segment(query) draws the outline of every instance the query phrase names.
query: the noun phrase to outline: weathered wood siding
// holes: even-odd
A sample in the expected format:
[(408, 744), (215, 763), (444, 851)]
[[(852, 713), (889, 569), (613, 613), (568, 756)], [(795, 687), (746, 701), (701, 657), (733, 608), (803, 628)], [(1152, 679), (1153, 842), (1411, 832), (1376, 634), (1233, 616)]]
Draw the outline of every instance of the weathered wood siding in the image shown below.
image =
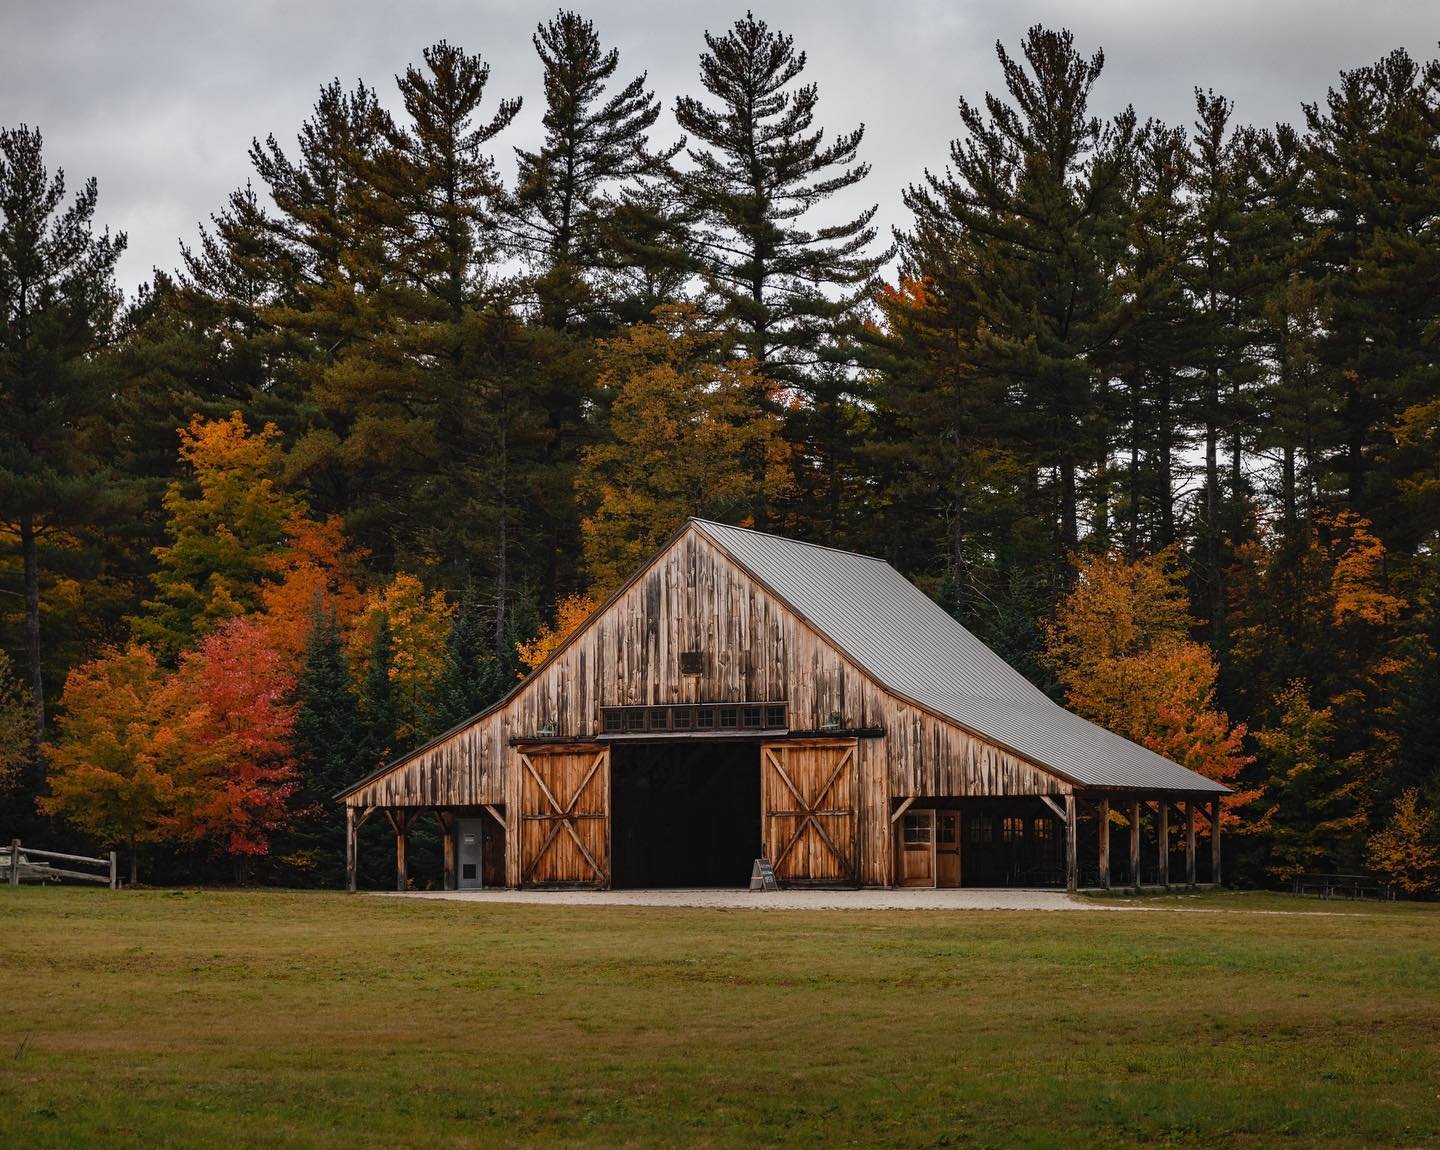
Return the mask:
[[(512, 737), (592, 737), (600, 731), (600, 707), (691, 702), (787, 702), (791, 729), (819, 731), (835, 713), (846, 728), (884, 728), (886, 737), (861, 739), (857, 748), (862, 882), (888, 883), (892, 869), (888, 812), (893, 797), (1068, 793), (1067, 783), (939, 717), (890, 695), (733, 562), (694, 524), (640, 574), (514, 697), (491, 713), (434, 742), (346, 798), (354, 806), (505, 804), (513, 812), (520, 797)], [(686, 649), (703, 652), (703, 673), (682, 676), (678, 659)]]

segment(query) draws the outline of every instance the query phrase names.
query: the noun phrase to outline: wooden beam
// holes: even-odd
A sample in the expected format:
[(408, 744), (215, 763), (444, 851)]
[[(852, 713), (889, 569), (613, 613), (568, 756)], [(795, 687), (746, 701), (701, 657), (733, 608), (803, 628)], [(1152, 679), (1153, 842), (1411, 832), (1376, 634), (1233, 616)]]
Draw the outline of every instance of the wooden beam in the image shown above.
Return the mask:
[(1131, 801), (1130, 820), (1130, 856), (1132, 885), (1138, 891), (1141, 885), (1140, 866), (1140, 827), (1141, 807), (1140, 800), (1136, 799)]
[(109, 883), (110, 889), (115, 890), (119, 889), (118, 868), (118, 863), (117, 852), (113, 850), (109, 852)]
[(358, 826), (354, 807), (347, 804), (346, 809), (346, 889), (350, 892), (356, 892), (357, 886), (358, 840), (357, 836)]
[(890, 822), (893, 824), (899, 821), (899, 820), (916, 800), (918, 796), (907, 796), (901, 803), (894, 813), (890, 816)]
[(1222, 812), (1221, 799), (1217, 796), (1213, 801), (1211, 807), (1211, 847), (1212, 865), (1211, 882), (1218, 886), (1221, 882), (1221, 818)]
[(452, 812), (437, 808), (435, 812), (442, 834), (443, 872), (443, 890), (458, 890), (456, 863), (456, 849), (455, 820)]
[(408, 889), (407, 849), (408, 843), (408, 829), (411, 817), (409, 812), (398, 809), (393, 812), (386, 811), (395, 830), (396, 840), (396, 890), (402, 892)]
[(492, 804), (484, 804), (483, 809), (487, 812), (499, 823), (502, 828), (508, 829), (508, 824), (496, 806)]
[(1158, 880), (1161, 888), (1169, 888), (1169, 801), (1162, 797), (1157, 803), (1157, 844)]
[(1067, 817), (1067, 812), (1073, 805), (1069, 800), (1073, 799), (1073, 795), (1066, 796), (1067, 800), (1066, 806), (1064, 808), (1051, 797), (1043, 794), (1038, 796), (1063, 822)]
[(1196, 856), (1195, 815), (1195, 803), (1193, 799), (1187, 799), (1185, 805), (1185, 821), (1186, 877), (1187, 884), (1193, 889), (1196, 884)]
[(1109, 889), (1111, 884), (1110, 879), (1110, 803), (1108, 798), (1101, 798), (1098, 803), (1097, 824), (1099, 844), (1099, 883), (1102, 888)]
[(1078, 887), (1078, 856), (1076, 802), (1074, 794), (1066, 794), (1064, 811), (1066, 830), (1066, 890), (1075, 891)]
[(11, 841), (10, 851), (9, 884), (12, 889), (17, 889), (20, 884), (20, 872), (21, 840), (14, 837)]

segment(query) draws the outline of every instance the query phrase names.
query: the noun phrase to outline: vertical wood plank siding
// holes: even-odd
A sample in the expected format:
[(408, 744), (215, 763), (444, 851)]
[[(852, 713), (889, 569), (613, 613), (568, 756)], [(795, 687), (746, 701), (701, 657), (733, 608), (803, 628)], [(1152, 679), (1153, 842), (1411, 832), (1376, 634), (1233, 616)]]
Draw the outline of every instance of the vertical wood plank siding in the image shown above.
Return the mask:
[[(858, 741), (862, 882), (881, 884), (890, 881), (889, 808), (892, 797), (1066, 794), (1071, 785), (950, 723), (891, 695), (740, 569), (693, 525), (626, 587), (583, 632), (506, 704), (416, 753), (345, 798), (350, 806), (435, 806), (505, 804), (514, 811), (516, 756), (509, 740), (546, 731), (558, 738), (593, 737), (599, 732), (601, 706), (707, 702), (787, 702), (791, 729), (819, 731), (837, 712), (846, 728), (884, 728), (886, 737)], [(698, 649), (704, 656), (699, 675), (680, 674), (680, 653)]]

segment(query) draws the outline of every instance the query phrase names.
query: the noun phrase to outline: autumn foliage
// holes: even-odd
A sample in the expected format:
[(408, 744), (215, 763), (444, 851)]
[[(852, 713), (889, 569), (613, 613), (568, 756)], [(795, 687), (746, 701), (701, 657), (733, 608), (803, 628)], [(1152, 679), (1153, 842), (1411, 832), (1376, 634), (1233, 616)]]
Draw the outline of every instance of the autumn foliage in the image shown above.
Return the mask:
[[(1218, 668), (1209, 650), (1189, 637), (1192, 625), (1180, 572), (1174, 568), (1174, 555), (1164, 554), (1131, 563), (1114, 556), (1087, 557), (1077, 562), (1075, 583), (1047, 630), (1047, 658), (1066, 691), (1069, 706), (1081, 715), (1216, 781), (1232, 786), (1253, 759), (1244, 750), (1245, 726), (1232, 724), (1215, 703)], [(1231, 815), (1254, 796), (1243, 791), (1225, 798)]]
[(553, 623), (542, 625), (533, 640), (517, 645), (517, 651), (521, 667), (520, 677), (537, 668), (573, 634), (598, 606), (598, 601), (589, 596), (573, 595), (565, 598), (557, 606)]

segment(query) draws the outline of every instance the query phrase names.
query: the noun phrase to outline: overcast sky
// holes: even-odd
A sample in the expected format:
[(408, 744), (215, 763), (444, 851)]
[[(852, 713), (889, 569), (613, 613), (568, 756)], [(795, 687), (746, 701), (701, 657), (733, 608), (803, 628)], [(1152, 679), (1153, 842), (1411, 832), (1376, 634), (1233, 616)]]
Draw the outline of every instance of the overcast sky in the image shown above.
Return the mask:
[[(523, 95), (526, 107), (497, 142), (503, 169), (513, 171), (506, 145), (533, 146), (540, 130), (539, 72), (530, 37), (536, 22), (554, 13), (551, 4), (496, 0), (253, 0), (163, 3), (152, 0), (0, 0), (0, 123), (40, 126), (51, 166), (63, 166), (73, 187), (92, 174), (100, 181), (100, 221), (130, 235), (120, 277), (127, 288), (178, 262), (178, 247), (248, 174), (247, 144), (270, 133), (290, 144), (324, 80), (364, 78), (394, 107), (394, 75), (440, 38), (479, 53), (492, 64), (491, 96)], [(994, 42), (1014, 47), (1032, 22), (1071, 27), (1083, 51), (1104, 47), (1107, 64), (1097, 90), (1098, 112), (1111, 113), (1132, 102), (1140, 116), (1190, 123), (1195, 85), (1210, 86), (1236, 100), (1238, 118), (1257, 123), (1300, 119), (1300, 102), (1320, 99), (1340, 70), (1364, 65), (1397, 46), (1431, 59), (1440, 33), (1440, 2), (1429, 0), (1042, 0), (830, 0), (755, 2), (752, 6), (771, 26), (791, 33), (810, 59), (806, 76), (820, 84), (819, 120), (833, 132), (866, 123), (863, 156), (875, 170), (854, 194), (854, 206), (879, 202), (882, 225), (906, 225), (899, 192), (928, 166), (943, 166), (948, 141), (957, 133), (956, 96), (978, 97), (1000, 85)], [(678, 135), (668, 112), (678, 92), (698, 92), (697, 65), (704, 29), (724, 29), (746, 6), (717, 0), (611, 0), (572, 4), (596, 22), (603, 41), (620, 49), (623, 76), (645, 71), (667, 107), (656, 138)]]

